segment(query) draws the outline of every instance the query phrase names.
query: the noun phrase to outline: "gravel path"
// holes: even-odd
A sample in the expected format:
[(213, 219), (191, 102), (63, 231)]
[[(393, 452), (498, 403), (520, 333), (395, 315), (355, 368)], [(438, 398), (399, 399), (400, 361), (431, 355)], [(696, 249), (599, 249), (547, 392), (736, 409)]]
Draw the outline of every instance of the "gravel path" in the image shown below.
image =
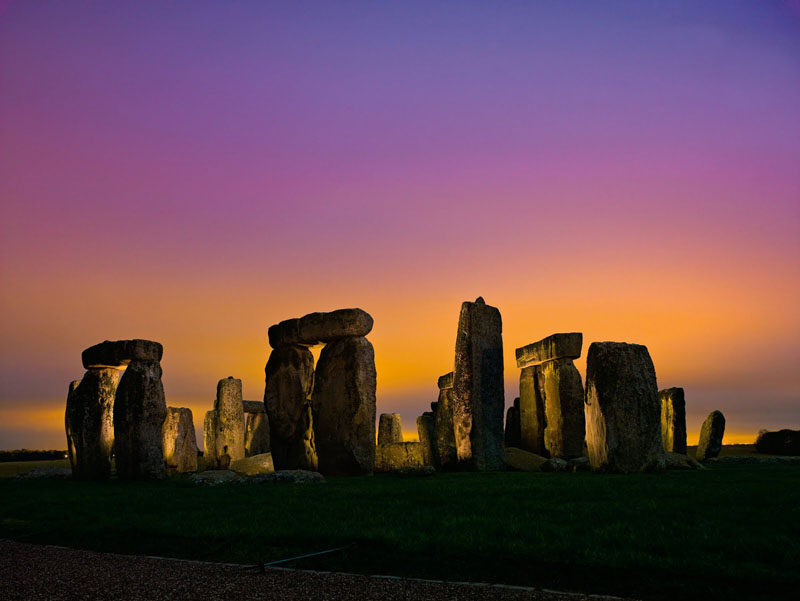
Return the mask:
[(205, 601), (246, 599), (263, 601), (278, 600), (326, 601), (331, 600), (410, 600), (417, 601), (436, 600), (569, 601), (612, 599), (608, 597), (576, 595), (509, 587), (445, 583), (394, 578), (267, 568), (265, 574), (238, 566), (83, 551), (0, 540), (0, 600), (115, 600), (119, 599), (142, 600), (168, 599), (172, 601), (189, 600)]

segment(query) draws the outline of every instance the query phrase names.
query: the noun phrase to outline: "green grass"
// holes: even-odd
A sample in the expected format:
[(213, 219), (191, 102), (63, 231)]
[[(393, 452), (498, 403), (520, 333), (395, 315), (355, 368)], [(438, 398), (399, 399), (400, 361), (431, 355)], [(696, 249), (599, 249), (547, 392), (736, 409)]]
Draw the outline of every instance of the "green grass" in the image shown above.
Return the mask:
[(648, 598), (767, 599), (798, 588), (800, 553), (800, 469), (789, 466), (718, 466), (703, 470), (670, 472), (658, 475), (551, 474), (547, 473), (441, 474), (428, 478), (402, 478), (388, 475), (331, 479), (323, 485), (227, 485), (200, 488), (179, 477), (161, 483), (79, 482), (68, 480), (0, 480), (0, 536), (31, 542), (58, 544), (87, 549), (254, 564), (354, 543), (347, 551), (295, 562), (293, 567), (514, 584)]

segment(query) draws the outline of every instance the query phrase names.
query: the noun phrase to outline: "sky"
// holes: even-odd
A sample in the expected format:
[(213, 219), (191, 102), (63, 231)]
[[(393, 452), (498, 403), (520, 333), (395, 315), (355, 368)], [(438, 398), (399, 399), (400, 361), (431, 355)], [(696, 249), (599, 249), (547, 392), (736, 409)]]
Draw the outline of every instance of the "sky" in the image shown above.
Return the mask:
[(481, 296), (503, 316), (506, 403), (519, 394), (514, 349), (556, 332), (584, 332), (584, 354), (575, 364), (583, 374), (589, 342), (610, 340), (645, 344), (655, 363), (659, 388), (682, 386), (686, 391), (689, 444), (695, 444), (702, 420), (715, 408), (726, 414), (728, 442), (751, 442), (760, 429), (800, 428), (800, 7), (798, 2), (306, 2), (28, 2), (0, 1), (0, 448), (65, 448), (63, 418), (68, 382), (82, 377), (81, 350), (105, 339), (147, 338), (164, 344), (163, 379), (168, 405), (190, 407), (199, 433), (221, 377), (241, 377), (246, 399), (263, 399), (268, 326), (314, 311), (360, 306), (374, 317), (378, 412), (400, 412), (410, 437), (418, 415), (437, 399), (437, 377), (451, 370), (460, 303)]

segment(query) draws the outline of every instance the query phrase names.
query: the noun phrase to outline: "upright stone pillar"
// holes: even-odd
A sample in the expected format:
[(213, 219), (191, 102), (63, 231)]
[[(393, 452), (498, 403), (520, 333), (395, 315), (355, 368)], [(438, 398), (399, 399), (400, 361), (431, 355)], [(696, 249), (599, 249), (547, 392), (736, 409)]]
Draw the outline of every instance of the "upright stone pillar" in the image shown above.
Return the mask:
[(544, 402), (543, 397), (539, 392), (540, 368), (537, 364), (522, 369), (520, 373), (520, 432), (521, 448), (541, 456), (547, 455), (544, 439), (544, 433), (546, 425)]
[[(217, 387), (217, 395), (215, 405), (218, 423), (215, 439), (216, 459), (218, 464), (228, 463), (245, 458), (244, 437), (245, 426), (242, 399), (242, 385), (241, 380), (230, 376), (219, 381)], [(230, 459), (222, 459), (226, 456)]]
[(610, 342), (595, 342), (590, 345), (587, 357), (586, 396), (585, 405), (587, 445), (590, 462), (593, 469), (626, 473), (650, 470), (663, 469), (665, 464), (664, 452), (661, 438), (660, 410), (655, 370), (647, 348), (641, 345)]
[(400, 414), (396, 413), (384, 413), (379, 416), (378, 444), (386, 444), (403, 442), (402, 424)]
[(270, 452), (270, 439), (269, 422), (266, 413), (262, 411), (263, 412), (247, 413), (246, 422), (245, 445), (245, 454), (249, 457)]
[(520, 407), (520, 399), (518, 396), (514, 401), (513, 405), (509, 407), (506, 414), (505, 433), (505, 438), (504, 443), (506, 447), (520, 448), (521, 442)]
[(456, 341), (454, 379), (454, 427), (456, 448), (459, 465), (463, 468), (484, 471), (505, 469), (503, 416), (505, 404), (504, 399), (502, 331), (502, 320), (498, 309), (488, 305), (480, 297), (474, 302), (463, 302), (461, 310)]
[(434, 416), (432, 412), (423, 412), (423, 414), (417, 418), (417, 425), (419, 441), (422, 447), (423, 459), (425, 465), (429, 465), (439, 468), (439, 462), (436, 454), (435, 441), (435, 427)]
[(436, 445), (436, 452), (441, 470), (454, 469), (458, 463), (456, 450), (453, 415), (453, 372), (441, 376), (438, 380), (439, 395), (434, 414), (434, 425)]
[(68, 452), (74, 478), (86, 480), (100, 480), (109, 478), (111, 471), (111, 457), (114, 440), (113, 413), (115, 395), (119, 378), (118, 368), (102, 367), (88, 369), (82, 379), (71, 383), (66, 405), (65, 420), (68, 442)]
[(218, 463), (216, 453), (216, 435), (219, 425), (219, 420), (217, 410), (210, 410), (206, 412), (204, 422), (204, 435), (203, 439), (204, 445), (204, 452), (203, 450), (205, 470), (214, 470), (218, 469)]
[(184, 473), (198, 471), (198, 451), (192, 413), (189, 408), (181, 408), (167, 407), (167, 415), (162, 427), (163, 449), (164, 461), (168, 472)]
[(683, 388), (675, 387), (659, 391), (658, 395), (661, 408), (661, 423), (662, 441), (665, 451), (683, 454), (687, 453), (685, 398)]
[(724, 416), (721, 411), (715, 410), (709, 414), (702, 426), (696, 456), (697, 461), (704, 461), (718, 456), (721, 451), (726, 421)]

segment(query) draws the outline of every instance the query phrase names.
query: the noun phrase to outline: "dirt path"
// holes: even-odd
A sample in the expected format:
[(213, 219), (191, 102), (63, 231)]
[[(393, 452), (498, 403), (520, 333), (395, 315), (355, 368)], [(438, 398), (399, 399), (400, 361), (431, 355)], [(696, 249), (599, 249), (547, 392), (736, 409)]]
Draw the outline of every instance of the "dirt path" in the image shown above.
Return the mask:
[(447, 583), (334, 573), (307, 572), (298, 570), (267, 568), (264, 574), (238, 566), (92, 552), (0, 540), (0, 599), (33, 601), (43, 599), (54, 601), (83, 599), (90, 600), (189, 600), (206, 601), (243, 599), (265, 601), (379, 600), (383, 601), (404, 600), (422, 601), (429, 600), (568, 601), (611, 599), (607, 597), (576, 595), (509, 587)]

